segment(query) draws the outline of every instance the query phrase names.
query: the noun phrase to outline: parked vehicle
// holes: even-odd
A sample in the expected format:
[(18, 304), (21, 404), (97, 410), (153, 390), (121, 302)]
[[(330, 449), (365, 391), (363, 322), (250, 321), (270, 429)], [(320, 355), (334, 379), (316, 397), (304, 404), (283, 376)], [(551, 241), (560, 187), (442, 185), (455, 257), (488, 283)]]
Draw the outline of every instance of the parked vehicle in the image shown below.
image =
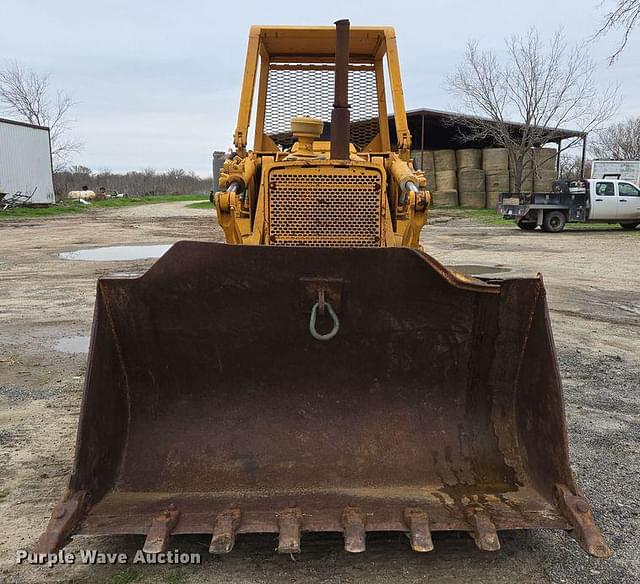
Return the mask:
[(630, 182), (640, 187), (640, 161), (636, 160), (593, 160), (591, 168), (591, 179), (616, 179)]
[(498, 204), (498, 211), (504, 219), (515, 220), (518, 227), (524, 230), (534, 230), (539, 226), (546, 232), (557, 233), (563, 230), (567, 222), (591, 222), (618, 223), (625, 229), (635, 229), (640, 223), (640, 189), (629, 181), (614, 179), (595, 179), (573, 181), (563, 180), (554, 181), (551, 192), (542, 192), (523, 194), (503, 193)]

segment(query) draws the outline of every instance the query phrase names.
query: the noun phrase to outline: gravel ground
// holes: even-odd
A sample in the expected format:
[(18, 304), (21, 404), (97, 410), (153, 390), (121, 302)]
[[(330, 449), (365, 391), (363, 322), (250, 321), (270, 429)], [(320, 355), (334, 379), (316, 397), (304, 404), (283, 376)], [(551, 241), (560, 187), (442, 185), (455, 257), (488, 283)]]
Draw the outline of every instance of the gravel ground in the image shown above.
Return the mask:
[[(219, 242), (223, 237), (207, 210), (187, 209), (180, 202), (119, 209), (43, 220), (2, 222), (0, 229), (4, 252), (0, 256), (0, 559), (0, 579), (4, 582), (170, 582), (306, 582), (559, 583), (635, 583), (640, 581), (639, 548), (640, 468), (640, 273), (636, 267), (640, 253), (640, 234), (593, 230), (560, 234), (524, 233), (514, 228), (483, 225), (441, 213), (423, 235), (425, 248), (444, 264), (483, 264), (513, 268), (517, 273), (541, 272), (545, 277), (564, 387), (572, 463), (577, 478), (593, 505), (595, 518), (614, 551), (613, 559), (604, 562), (586, 556), (567, 534), (549, 531), (501, 533), (502, 550), (495, 554), (480, 553), (466, 534), (435, 534), (435, 552), (419, 555), (408, 551), (405, 538), (394, 534), (370, 535), (365, 555), (345, 555), (338, 535), (306, 535), (298, 561), (274, 554), (274, 536), (242, 536), (232, 554), (221, 559), (207, 554), (208, 538), (193, 536), (176, 537), (173, 543), (183, 551), (202, 552), (202, 566), (57, 566), (52, 569), (15, 564), (15, 550), (32, 546), (45, 525), (51, 508), (62, 492), (70, 469), (85, 367), (85, 355), (61, 353), (52, 349), (61, 337), (87, 335), (90, 331), (96, 278), (109, 272), (143, 272), (153, 261), (97, 263), (61, 260), (58, 252), (108, 245), (170, 243), (184, 238)], [(140, 537), (77, 538), (67, 547), (71, 552), (86, 548), (134, 553), (143, 543)]]

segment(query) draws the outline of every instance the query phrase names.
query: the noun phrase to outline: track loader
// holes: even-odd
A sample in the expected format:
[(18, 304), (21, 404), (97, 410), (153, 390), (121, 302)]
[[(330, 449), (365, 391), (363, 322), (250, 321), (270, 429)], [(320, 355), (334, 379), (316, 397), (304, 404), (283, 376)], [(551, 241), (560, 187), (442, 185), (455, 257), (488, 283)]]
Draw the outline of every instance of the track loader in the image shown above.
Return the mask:
[[(145, 553), (164, 553), (173, 534), (210, 534), (210, 552), (228, 553), (240, 533), (274, 533), (279, 553), (299, 553), (305, 532), (341, 532), (347, 552), (364, 552), (368, 531), (402, 531), (415, 552), (432, 551), (434, 531), (467, 531), (481, 550), (498, 551), (501, 530), (544, 528), (570, 530), (587, 553), (606, 558), (611, 552), (594, 522), (589, 503), (577, 485), (570, 469), (562, 393), (543, 283), (541, 277), (481, 281), (447, 269), (420, 248), (419, 238), (431, 202), (422, 173), (413, 167), (394, 30), (386, 27), (352, 27), (340, 20), (335, 27), (253, 27), (250, 33), (233, 156), (224, 164), (214, 206), (227, 243), (178, 242), (140, 278), (100, 278), (73, 473), (38, 547), (42, 553), (58, 550), (71, 535), (141, 534)], [(386, 94), (390, 94), (395, 124), (390, 128)], [(254, 129), (253, 150), (247, 150), (250, 122)]]

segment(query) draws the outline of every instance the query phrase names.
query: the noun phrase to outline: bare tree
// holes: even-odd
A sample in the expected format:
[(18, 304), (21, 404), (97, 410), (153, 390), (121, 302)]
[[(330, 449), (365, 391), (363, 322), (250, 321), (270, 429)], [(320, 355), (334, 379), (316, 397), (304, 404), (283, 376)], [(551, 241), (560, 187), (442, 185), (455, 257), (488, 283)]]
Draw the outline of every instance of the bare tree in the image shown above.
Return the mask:
[[(564, 152), (560, 157), (560, 177), (565, 179), (574, 180), (582, 178), (583, 164), (582, 157), (578, 155)], [(584, 170), (585, 176), (589, 176), (590, 174), (591, 161), (584, 161)]]
[(595, 158), (619, 160), (640, 160), (640, 117), (634, 117), (622, 122), (611, 125), (595, 133), (595, 137), (591, 140), (591, 144), (590, 148)]
[(10, 115), (31, 124), (49, 127), (51, 140), (52, 154), (56, 168), (59, 168), (68, 162), (70, 155), (80, 150), (81, 144), (70, 136), (71, 124), (69, 114), (74, 104), (70, 96), (61, 90), (55, 91), (50, 87), (50, 80), (48, 75), (39, 75), (22, 67), (18, 62), (14, 61), (7, 64), (4, 68), (0, 68), (0, 110), (6, 115)]
[(611, 64), (615, 61), (620, 54), (625, 49), (632, 31), (640, 22), (640, 0), (617, 0), (615, 8), (606, 14), (604, 21), (600, 29), (596, 32), (595, 37), (601, 36), (613, 30), (622, 30), (622, 38), (615, 52), (609, 58)]
[[(514, 36), (506, 40), (506, 56), (501, 60), (493, 51), (481, 51), (476, 41), (467, 45), (464, 61), (449, 79), (449, 87), (461, 100), (464, 109), (479, 117), (458, 119), (467, 127), (462, 138), (474, 140), (489, 140), (507, 149), (513, 181), (513, 190), (520, 191), (522, 183), (532, 171), (526, 168), (525, 161), (532, 148), (557, 141), (561, 138), (560, 128), (570, 126), (583, 133), (601, 128), (617, 110), (617, 86), (599, 93), (593, 79), (595, 67), (584, 45), (569, 47), (562, 32), (557, 32), (549, 42), (543, 41), (536, 29), (532, 28), (523, 36)], [(576, 138), (563, 141), (563, 151), (575, 145), (582, 138)], [(519, 122), (522, 130), (515, 132), (508, 121)]]

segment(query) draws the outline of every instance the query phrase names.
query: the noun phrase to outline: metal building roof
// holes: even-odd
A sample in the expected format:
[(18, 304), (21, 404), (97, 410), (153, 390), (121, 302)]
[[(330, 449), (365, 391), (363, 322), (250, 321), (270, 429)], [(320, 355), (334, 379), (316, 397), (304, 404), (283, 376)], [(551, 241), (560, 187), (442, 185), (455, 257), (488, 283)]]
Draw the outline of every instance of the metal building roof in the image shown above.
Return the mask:
[(4, 118), (0, 117), (0, 122), (14, 125), (21, 126), (48, 131), (50, 131), (50, 128), (46, 126), (42, 126), (29, 123), (21, 121)]
[[(470, 148), (480, 148), (495, 146), (490, 137), (474, 140), (462, 139), (460, 134), (465, 128), (464, 119), (475, 120), (484, 119), (476, 116), (425, 108), (407, 110), (407, 115), (409, 126), (412, 136), (412, 148), (417, 149), (422, 148), (426, 150), (449, 148), (458, 148), (462, 146)], [(587, 134), (576, 130), (549, 128), (554, 134), (554, 141), (575, 138), (584, 139)], [(521, 132), (524, 124), (516, 122), (507, 122), (515, 134)]]

